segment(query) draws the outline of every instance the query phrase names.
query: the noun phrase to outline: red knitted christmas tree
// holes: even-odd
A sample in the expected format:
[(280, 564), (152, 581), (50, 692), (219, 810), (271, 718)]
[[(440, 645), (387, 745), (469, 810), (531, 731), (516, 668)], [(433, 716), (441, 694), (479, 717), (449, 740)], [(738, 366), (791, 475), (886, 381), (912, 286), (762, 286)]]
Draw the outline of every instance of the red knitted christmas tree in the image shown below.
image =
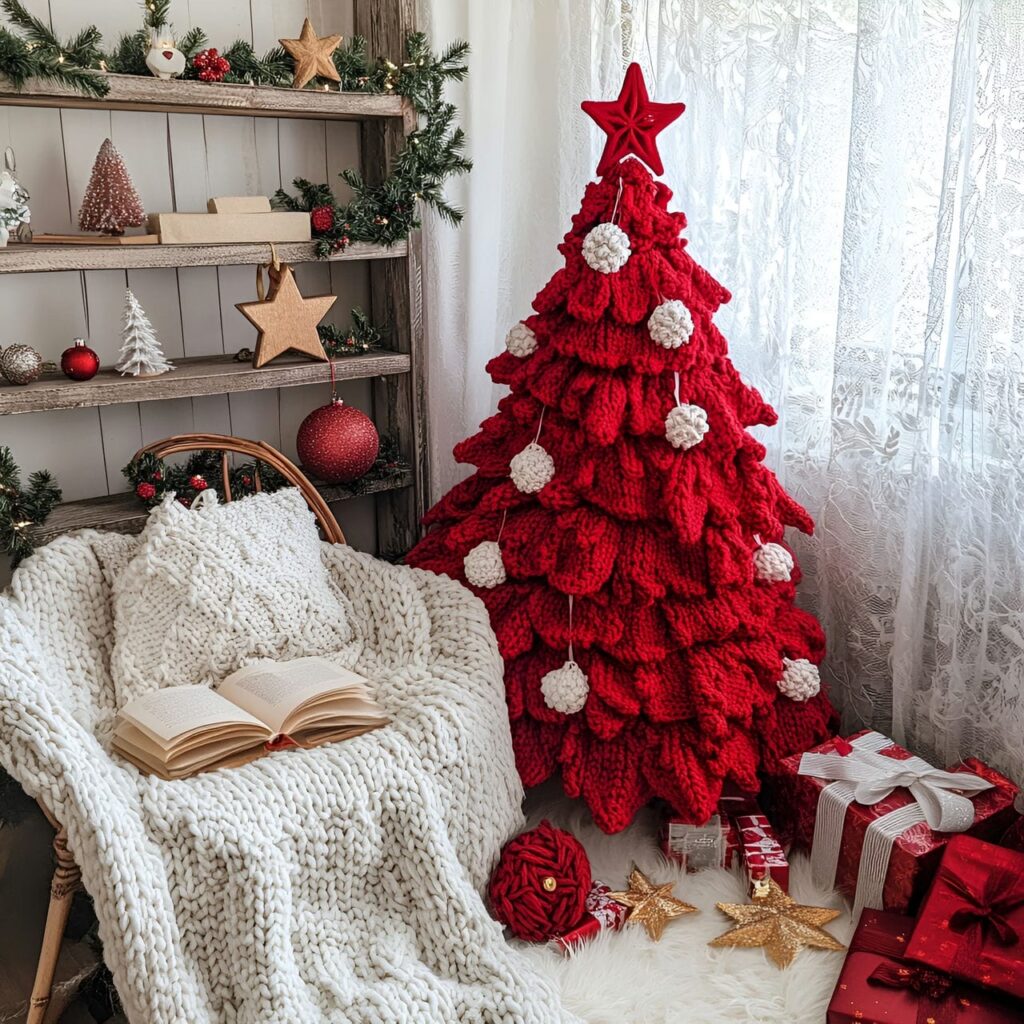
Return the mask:
[(493, 380), (512, 389), (477, 434), (456, 446), (455, 457), (478, 470), (448, 493), (425, 517), (432, 530), (407, 558), (410, 563), (464, 580), (488, 607), (505, 665), (507, 700), (519, 772), (526, 786), (539, 783), (560, 769), (567, 794), (585, 798), (600, 828), (618, 832), (652, 797), (663, 797), (680, 814), (702, 823), (713, 813), (724, 781), (755, 791), (761, 769), (828, 736), (834, 714), (817, 681), (825, 641), (816, 619), (793, 605), (799, 570), (782, 540), (786, 525), (811, 533), (813, 522), (762, 463), (766, 450), (745, 428), (777, 421), (773, 409), (738, 376), (712, 316), (730, 294), (690, 257), (680, 236), (686, 217), (666, 209), (672, 193), (633, 158), (611, 163), (601, 182), (588, 185), (581, 208), (560, 248), (566, 262), (534, 300), (535, 314), (510, 330), (504, 351), (487, 365)]

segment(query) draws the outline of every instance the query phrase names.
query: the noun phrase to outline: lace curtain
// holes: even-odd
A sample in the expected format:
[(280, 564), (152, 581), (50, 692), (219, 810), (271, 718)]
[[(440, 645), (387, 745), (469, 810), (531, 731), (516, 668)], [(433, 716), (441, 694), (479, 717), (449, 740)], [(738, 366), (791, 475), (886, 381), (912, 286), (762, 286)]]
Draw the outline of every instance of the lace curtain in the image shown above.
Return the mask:
[(819, 524), (813, 539), (793, 538), (805, 572), (800, 601), (822, 618), (831, 645), (825, 673), (846, 728), (878, 727), (940, 764), (978, 753), (1024, 782), (1024, 55), (1024, 15), (1015, 0), (551, 0), (542, 2), (437, 0), (427, 5), (439, 39), (464, 33), (476, 49), (466, 100), (476, 169), (466, 183), (467, 226), (458, 236), (431, 230), (428, 326), (431, 335), (430, 394), (436, 493), (461, 476), (450, 460), (451, 445), (491, 412), (497, 397), (482, 367), (558, 262), (555, 247), (594, 169), (602, 140), (577, 108), (580, 99), (616, 95), (625, 61), (639, 60), (656, 99), (684, 99), (687, 113), (660, 137), (667, 179), (688, 219), (691, 251), (735, 296), (716, 316), (738, 368), (780, 412), (779, 425), (761, 432), (773, 469)]

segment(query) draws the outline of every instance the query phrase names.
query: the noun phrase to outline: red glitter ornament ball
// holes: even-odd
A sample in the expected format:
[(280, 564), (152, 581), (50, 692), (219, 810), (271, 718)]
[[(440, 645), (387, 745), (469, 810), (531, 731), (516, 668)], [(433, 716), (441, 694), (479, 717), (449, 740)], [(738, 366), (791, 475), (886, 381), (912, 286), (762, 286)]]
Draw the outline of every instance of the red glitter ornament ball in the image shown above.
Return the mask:
[(591, 869), (586, 851), (576, 837), (544, 821), (536, 828), (521, 834), (505, 845), (488, 885), (488, 896), (494, 916), (509, 928), (515, 936), (526, 941), (543, 942), (576, 926), (584, 915), (586, 898), (591, 886)]
[(347, 406), (339, 399), (335, 399), (328, 405), (322, 406), (309, 414), (299, 427), (296, 443), (298, 455), (305, 470), (328, 483), (349, 483), (364, 475), (373, 465), (379, 451), (379, 436), (373, 423), (364, 413), (352, 406)]
[(73, 345), (62, 353), (61, 360), (61, 370), (68, 378), (78, 381), (85, 381), (94, 377), (100, 367), (100, 361), (97, 353), (88, 347), (84, 339), (76, 338)]
[(156, 489), (153, 484), (146, 482), (140, 482), (136, 487), (136, 493), (139, 498), (144, 501), (152, 499), (156, 493)]
[(321, 205), (313, 208), (310, 213), (312, 229), (319, 233), (325, 233), (329, 231), (334, 227), (335, 221), (335, 214), (332, 206), (328, 205)]

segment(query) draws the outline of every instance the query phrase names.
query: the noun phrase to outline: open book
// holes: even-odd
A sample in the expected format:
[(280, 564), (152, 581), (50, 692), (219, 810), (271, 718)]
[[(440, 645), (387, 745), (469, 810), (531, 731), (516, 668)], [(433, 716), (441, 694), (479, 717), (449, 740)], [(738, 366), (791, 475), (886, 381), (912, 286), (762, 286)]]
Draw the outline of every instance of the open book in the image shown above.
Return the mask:
[(309, 657), (283, 662), (260, 661), (234, 672), (213, 689), (198, 684), (164, 688), (133, 699), (117, 713), (112, 749), (142, 770), (169, 780), (183, 778), (201, 771), (243, 764), (267, 752), (290, 746), (311, 747), (348, 738), (387, 724), (388, 718), (370, 696), (364, 677), (319, 658)]

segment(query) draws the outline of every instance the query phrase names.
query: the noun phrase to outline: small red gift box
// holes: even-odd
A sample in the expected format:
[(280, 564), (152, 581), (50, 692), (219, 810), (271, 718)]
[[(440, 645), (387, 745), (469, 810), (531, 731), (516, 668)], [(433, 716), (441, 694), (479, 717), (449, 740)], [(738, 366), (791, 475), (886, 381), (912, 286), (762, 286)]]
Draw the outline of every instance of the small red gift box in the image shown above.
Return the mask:
[(787, 856), (766, 816), (761, 812), (738, 815), (733, 819), (740, 836), (740, 852), (751, 882), (769, 877), (777, 883), (782, 890), (788, 892), (789, 866)]
[(608, 897), (611, 888), (600, 881), (594, 880), (585, 902), (585, 914), (581, 921), (567, 933), (551, 939), (549, 944), (555, 949), (563, 953), (569, 953), (577, 946), (590, 940), (603, 930), (608, 929), (616, 931), (621, 928), (627, 916), (628, 908)]
[(948, 974), (914, 964), (904, 958), (913, 921), (910, 917), (869, 909), (862, 913), (827, 1011), (826, 1024), (1020, 1024), (1024, 1006), (994, 993), (983, 991), (953, 978)]
[[(923, 903), (908, 945), (907, 957), (972, 982), (999, 989), (1024, 1001), (1024, 854), (962, 835), (949, 840), (939, 869)], [(1018, 1020), (1024, 1020), (1024, 1004), (1020, 1005)]]
[[(833, 885), (855, 901), (856, 910), (866, 906), (903, 913), (918, 904), (936, 870), (950, 833), (934, 831), (925, 821), (917, 799), (906, 786), (910, 782), (918, 793), (922, 792), (917, 776), (934, 775), (945, 799), (960, 800), (946, 772), (938, 772), (880, 734), (866, 731), (848, 738), (835, 738), (805, 753), (783, 759), (779, 770), (766, 780), (765, 797), (776, 825), (798, 845), (810, 849), (815, 878), (821, 885)], [(990, 840), (1001, 835), (1018, 816), (1013, 805), (1019, 787), (977, 759), (969, 758), (951, 770), (965, 775), (964, 791), (970, 785), (987, 787), (970, 795), (974, 820), (967, 832)], [(842, 782), (799, 772), (808, 755), (839, 755), (840, 759), (853, 755), (864, 760), (886, 758), (897, 762), (888, 786)], [(870, 798), (872, 788), (885, 796), (860, 804), (852, 793)], [(830, 802), (845, 786), (846, 795), (837, 812)], [(824, 852), (814, 840), (817, 824), (822, 847), (834, 844), (834, 848)], [(931, 799), (929, 790), (922, 798)]]

